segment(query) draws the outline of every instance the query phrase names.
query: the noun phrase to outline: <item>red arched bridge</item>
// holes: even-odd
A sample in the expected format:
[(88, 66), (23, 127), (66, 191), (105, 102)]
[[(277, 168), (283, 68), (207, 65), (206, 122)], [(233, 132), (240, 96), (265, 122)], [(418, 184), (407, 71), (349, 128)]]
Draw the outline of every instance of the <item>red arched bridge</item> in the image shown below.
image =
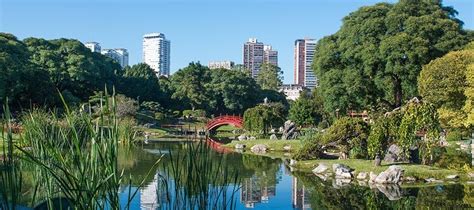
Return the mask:
[(227, 125), (231, 125), (238, 128), (243, 128), (243, 119), (241, 116), (235, 115), (221, 115), (210, 120), (206, 125), (206, 129), (209, 131), (214, 130), (221, 126)]

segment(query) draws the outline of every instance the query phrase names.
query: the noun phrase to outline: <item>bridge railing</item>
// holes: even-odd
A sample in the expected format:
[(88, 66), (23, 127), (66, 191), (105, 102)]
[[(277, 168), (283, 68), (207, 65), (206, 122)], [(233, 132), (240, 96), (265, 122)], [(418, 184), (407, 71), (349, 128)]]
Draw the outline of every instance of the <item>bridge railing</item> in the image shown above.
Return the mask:
[(242, 118), (240, 115), (221, 115), (214, 118), (207, 122), (206, 127), (207, 129), (214, 127), (214, 126), (222, 123), (225, 122), (235, 123), (242, 124), (243, 119)]

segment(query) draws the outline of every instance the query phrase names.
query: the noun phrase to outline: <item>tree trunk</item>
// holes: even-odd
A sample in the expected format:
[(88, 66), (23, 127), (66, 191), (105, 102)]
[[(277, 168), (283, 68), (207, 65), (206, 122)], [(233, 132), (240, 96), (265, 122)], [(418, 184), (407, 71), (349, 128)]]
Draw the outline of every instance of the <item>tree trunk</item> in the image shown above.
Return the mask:
[(395, 106), (394, 108), (400, 107), (402, 103), (402, 90), (401, 81), (399, 77), (395, 75), (392, 76), (393, 86), (393, 90)]

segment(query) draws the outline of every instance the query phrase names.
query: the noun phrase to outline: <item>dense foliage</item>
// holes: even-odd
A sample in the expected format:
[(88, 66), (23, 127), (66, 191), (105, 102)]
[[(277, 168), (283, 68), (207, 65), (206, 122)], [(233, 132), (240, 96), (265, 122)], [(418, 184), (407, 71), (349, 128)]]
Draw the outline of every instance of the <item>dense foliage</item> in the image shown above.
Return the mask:
[(462, 22), (454, 17), (457, 13), (453, 8), (442, 6), (441, 1), (422, 1), (402, 0), (395, 4), (381, 3), (372, 6), (362, 7), (356, 11), (351, 13), (343, 19), (343, 24), (339, 31), (332, 35), (325, 37), (318, 42), (313, 67), (318, 77), (326, 111), (333, 114), (336, 109), (340, 109), (343, 113), (349, 109), (361, 110), (373, 107), (399, 108), (403, 101), (417, 95), (417, 78), (422, 66), (435, 58), (439, 57), (452, 50), (461, 48), (471, 39), (462, 28)]
[(260, 70), (256, 78), (257, 83), (262, 89), (269, 90), (278, 90), (279, 87), (283, 84), (282, 81), (283, 77), (282, 76), (283, 72), (282, 71), (279, 67), (269, 63), (265, 63), (261, 65)]
[(354, 158), (367, 158), (367, 140), (369, 133), (370, 128), (368, 124), (361, 119), (357, 118), (342, 117), (342, 118), (336, 120), (333, 125), (331, 125), (324, 134), (321, 139), (321, 143), (325, 145), (333, 143), (339, 150), (341, 154), (340, 158), (345, 159), (349, 157)]
[(260, 104), (252, 108), (247, 109), (243, 115), (244, 121), (244, 128), (251, 132), (255, 132), (259, 133), (262, 132), (265, 136), (271, 128), (277, 128), (281, 126), (286, 118), (287, 111), (285, 106), (280, 103), (270, 103), (268, 104)]
[(290, 105), (289, 114), (288, 118), (293, 121), (300, 126), (313, 126), (317, 125), (322, 121), (324, 112), (321, 99), (318, 96), (318, 91), (314, 89), (312, 95), (308, 95), (312, 93), (302, 92), (299, 98)]
[(469, 113), (469, 108), (465, 109), (462, 108), (469, 105), (469, 101), (466, 100), (469, 93), (467, 89), (470, 83), (467, 81), (468, 77), (468, 68), (470, 65), (474, 65), (474, 50), (463, 50), (451, 52), (440, 58), (434, 60), (424, 66), (422, 71), (420, 72), (418, 90), (425, 100), (434, 104), (437, 109), (440, 116), (440, 121), (443, 127), (451, 129), (461, 129), (468, 125), (467, 116)]

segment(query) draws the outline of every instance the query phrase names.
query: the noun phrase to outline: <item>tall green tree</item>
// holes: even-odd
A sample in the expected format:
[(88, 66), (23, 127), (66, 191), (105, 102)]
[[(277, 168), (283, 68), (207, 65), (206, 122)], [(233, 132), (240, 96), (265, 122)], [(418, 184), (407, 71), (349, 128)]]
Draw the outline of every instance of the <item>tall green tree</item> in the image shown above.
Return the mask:
[(181, 69), (171, 76), (171, 81), (173, 92), (172, 98), (180, 100), (185, 103), (189, 103), (192, 109), (192, 110), (199, 109), (208, 109), (208, 107), (212, 106), (213, 101), (212, 101), (210, 93), (206, 89), (206, 84), (211, 80), (210, 71), (208, 67), (204, 66), (199, 63), (192, 62), (185, 68)]
[(350, 109), (366, 109), (376, 107), (389, 109), (400, 106), (403, 101), (417, 95), (417, 78), (422, 66), (431, 60), (441, 56), (454, 49), (459, 49), (471, 39), (462, 28), (462, 22), (454, 16), (458, 13), (452, 8), (443, 6), (440, 1), (433, 1), (423, 0), (419, 1), (407, 0), (400, 0), (397, 4), (380, 3), (373, 6), (362, 7), (344, 18), (342, 27), (334, 34), (323, 38), (317, 44), (313, 68), (319, 79), (326, 111), (333, 114), (336, 109), (343, 111)]
[(451, 52), (442, 57), (434, 60), (424, 66), (418, 79), (418, 89), (420, 94), (424, 100), (434, 104), (438, 111), (439, 117), (443, 127), (448, 128), (463, 128), (466, 120), (467, 114), (463, 109), (466, 102), (466, 98), (465, 91), (469, 84), (466, 79), (467, 79), (468, 66), (474, 64), (474, 50), (464, 50)]
[(28, 108), (32, 105), (42, 105), (53, 104), (57, 102), (56, 92), (47, 72), (36, 65), (30, 62), (30, 53), (25, 45), (14, 36), (6, 33), (0, 33), (0, 101), (3, 105), (5, 101), (8, 98), (11, 104), (11, 108)]
[(257, 83), (262, 89), (267, 90), (278, 90), (278, 89), (282, 84), (282, 78), (283, 80), (282, 73), (283, 73), (279, 67), (269, 63), (265, 63), (261, 65), (260, 70), (256, 78)]
[(224, 69), (213, 69), (211, 72), (211, 80), (206, 86), (207, 90), (212, 93), (212, 97), (215, 105), (212, 113), (218, 114), (221, 113), (231, 113), (240, 114), (248, 108), (255, 106), (261, 99), (260, 96), (260, 91), (258, 86), (252, 78), (244, 72), (240, 71)]
[(74, 96), (84, 101), (97, 90), (103, 90), (105, 86), (112, 86), (116, 84), (117, 79), (116, 74), (121, 71), (121, 66), (111, 59), (101, 54), (92, 52), (77, 40), (69, 39), (63, 39), (49, 40), (33, 38), (28, 38), (23, 41), (26, 45), (31, 54), (31, 62), (41, 67), (49, 72), (50, 79), (58, 90), (62, 92), (69, 92)]
[(289, 114), (288, 118), (293, 121), (298, 125), (302, 126), (313, 125), (313, 126), (319, 124), (322, 120), (322, 115), (321, 110), (318, 105), (313, 99), (313, 96), (309, 95), (310, 93), (304, 92), (299, 98), (290, 105)]
[(156, 74), (153, 69), (144, 63), (140, 63), (132, 66), (125, 67), (120, 87), (120, 91), (124, 93), (127, 96), (135, 99), (141, 101), (159, 101), (161, 92), (159, 84), (159, 80)]

